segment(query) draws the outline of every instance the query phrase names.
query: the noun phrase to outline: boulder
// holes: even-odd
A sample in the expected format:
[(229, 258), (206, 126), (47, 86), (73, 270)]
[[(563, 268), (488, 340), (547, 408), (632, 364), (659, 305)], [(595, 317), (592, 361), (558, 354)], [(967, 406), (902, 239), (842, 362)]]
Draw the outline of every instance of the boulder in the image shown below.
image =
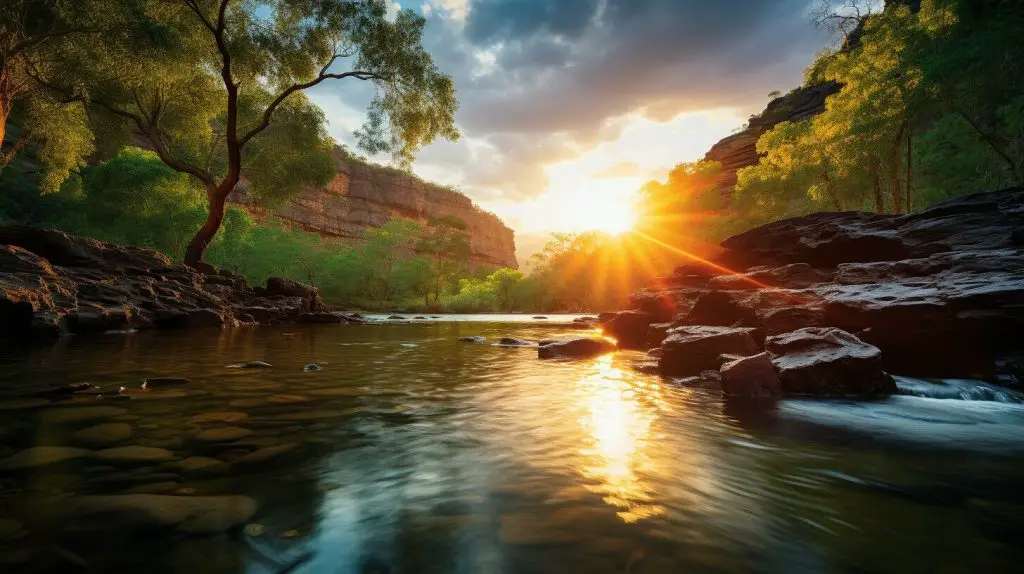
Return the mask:
[(467, 343), (478, 344), (486, 342), (486, 338), (481, 336), (464, 336), (466, 337), (461, 337), (457, 340), (462, 343)]
[(133, 433), (132, 425), (126, 423), (105, 423), (82, 429), (73, 433), (72, 438), (73, 442), (86, 446), (100, 448), (108, 447), (125, 441), (131, 438)]
[(765, 345), (785, 392), (793, 394), (874, 396), (895, 393), (897, 389), (894, 380), (882, 370), (882, 352), (876, 347), (866, 343), (854, 335), (836, 328), (816, 328), (812, 327), (766, 338)]
[(55, 446), (38, 446), (26, 449), (0, 461), (0, 471), (16, 471), (57, 464), (89, 456), (90, 451), (85, 449)]
[(675, 376), (697, 375), (706, 370), (717, 370), (719, 366), (718, 357), (723, 354), (735, 354), (745, 356), (757, 354), (760, 350), (751, 336), (752, 328), (712, 326), (683, 326), (671, 329), (661, 346), (662, 352), (659, 362), (662, 373)]
[(623, 311), (602, 323), (602, 330), (607, 334), (616, 339), (620, 348), (645, 348), (647, 344), (648, 327), (654, 321), (654, 317), (648, 313), (640, 311)]
[(728, 397), (743, 399), (754, 399), (770, 397), (774, 397), (780, 394), (781, 386), (779, 378), (768, 354), (764, 352), (747, 357), (737, 358), (724, 364), (720, 369), (720, 377), (723, 391)]
[(338, 314), (327, 312), (317, 312), (313, 313), (301, 313), (297, 318), (295, 322), (305, 324), (336, 324), (350, 322), (343, 316)]
[(187, 385), (191, 383), (190, 379), (183, 377), (151, 377), (144, 379), (142, 388), (151, 390), (158, 388)]
[(615, 351), (617, 346), (605, 339), (580, 337), (571, 339), (552, 341), (538, 347), (538, 357), (542, 359), (557, 358), (578, 358), (595, 356)]
[(300, 298), (303, 302), (302, 311), (309, 313), (314, 313), (324, 311), (324, 306), (319, 296), (318, 290), (314, 287), (290, 279), (278, 277), (271, 277), (267, 279), (266, 285), (261, 294), (267, 297), (286, 297), (290, 298), (295, 297)]

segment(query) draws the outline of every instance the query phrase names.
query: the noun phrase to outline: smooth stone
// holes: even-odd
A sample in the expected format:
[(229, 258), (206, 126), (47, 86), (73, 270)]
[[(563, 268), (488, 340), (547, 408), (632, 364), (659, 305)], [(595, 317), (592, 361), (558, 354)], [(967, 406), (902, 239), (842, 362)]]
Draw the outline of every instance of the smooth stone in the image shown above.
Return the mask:
[(312, 363), (304, 366), (303, 370), (307, 372), (310, 372), (322, 370), (322, 367), (314, 363)]
[(189, 384), (192, 382), (190, 379), (182, 377), (151, 377), (153, 378), (145, 378), (141, 388), (152, 390), (152, 389), (170, 386), (177, 386)]
[(41, 398), (16, 398), (7, 400), (0, 401), (0, 411), (30, 409), (51, 404), (51, 401)]
[(507, 337), (503, 337), (494, 345), (504, 347), (531, 347), (535, 344), (531, 341), (524, 340)]
[(223, 427), (205, 430), (192, 437), (194, 440), (205, 443), (211, 443), (232, 442), (249, 436), (254, 433), (250, 430), (237, 427)]
[(262, 448), (250, 453), (234, 462), (235, 465), (244, 466), (253, 466), (264, 463), (281, 456), (298, 448), (300, 445), (296, 443), (290, 443)]
[(187, 497), (149, 494), (127, 494), (110, 496), (85, 496), (69, 504), (68, 511), (73, 518), (108, 520), (122, 528), (165, 528), (193, 534), (211, 534), (227, 531), (243, 526), (256, 513), (258, 506), (254, 500), (245, 496), (191, 496)]
[(243, 363), (230, 365), (225, 368), (238, 369), (250, 369), (271, 368), (272, 366), (271, 364), (261, 361), (251, 361)]
[(23, 450), (5, 459), (0, 462), (0, 470), (18, 470), (39, 467), (68, 461), (85, 457), (92, 453), (85, 449), (56, 446), (38, 446)]
[(89, 422), (96, 421), (127, 414), (127, 410), (119, 407), (105, 406), (92, 406), (90, 407), (83, 407), (65, 408), (48, 410), (40, 412), (40, 418), (44, 423), (53, 424), (67, 424)]
[(136, 400), (159, 400), (166, 399), (181, 398), (189, 396), (188, 391), (172, 390), (154, 390), (141, 389), (137, 390), (124, 390), (117, 396), (122, 399), (126, 397)]
[(192, 424), (215, 423), (234, 423), (246, 420), (248, 417), (248, 413), (233, 411), (218, 411), (199, 414), (192, 417), (188, 422)]
[(309, 398), (301, 395), (272, 395), (266, 399), (269, 403), (276, 404), (292, 404), (306, 402), (310, 400)]
[(180, 487), (179, 482), (169, 481), (155, 483), (138, 485), (129, 488), (125, 493), (134, 494), (163, 494), (175, 491)]
[(125, 446), (106, 449), (96, 452), (93, 456), (102, 461), (117, 464), (150, 463), (155, 463), (169, 461), (175, 458), (174, 454), (168, 450), (160, 448), (139, 446)]
[(458, 338), (458, 342), (478, 344), (486, 342), (486, 338), (481, 336), (468, 336), (464, 337)]
[(195, 456), (184, 459), (175, 464), (175, 468), (185, 474), (190, 475), (209, 475), (218, 474), (228, 471), (228, 466), (222, 461), (217, 459), (206, 457)]
[(97, 425), (76, 431), (70, 436), (73, 442), (86, 446), (99, 448), (108, 447), (125, 441), (131, 438), (133, 434), (133, 430), (131, 424), (123, 423), (106, 423)]

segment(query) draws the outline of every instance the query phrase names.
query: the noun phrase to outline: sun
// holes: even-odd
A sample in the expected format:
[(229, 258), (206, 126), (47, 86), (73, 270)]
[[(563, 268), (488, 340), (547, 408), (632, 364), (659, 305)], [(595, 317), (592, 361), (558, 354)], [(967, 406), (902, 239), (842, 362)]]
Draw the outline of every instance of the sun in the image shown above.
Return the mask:
[(581, 223), (588, 229), (597, 230), (613, 235), (620, 235), (632, 229), (636, 222), (636, 215), (633, 207), (628, 201), (604, 199), (598, 197), (586, 198), (580, 208)]

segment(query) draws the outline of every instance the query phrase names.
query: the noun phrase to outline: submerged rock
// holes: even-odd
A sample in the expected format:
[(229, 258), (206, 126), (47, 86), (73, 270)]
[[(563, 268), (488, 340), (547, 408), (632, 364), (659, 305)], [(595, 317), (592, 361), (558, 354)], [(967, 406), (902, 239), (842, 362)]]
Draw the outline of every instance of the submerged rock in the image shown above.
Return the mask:
[(96, 452), (93, 457), (101, 461), (113, 464), (127, 464), (150, 463), (167, 462), (175, 459), (174, 455), (171, 451), (161, 448), (138, 446), (125, 446), (110, 448)]
[(303, 369), (306, 372), (310, 372), (322, 370), (322, 367), (314, 363), (311, 363), (304, 366)]
[(56, 446), (38, 446), (26, 449), (0, 461), (0, 471), (14, 471), (56, 464), (89, 456), (91, 452), (85, 449)]
[(72, 407), (57, 409), (45, 410), (40, 413), (40, 418), (44, 424), (70, 424), (90, 422), (111, 418), (122, 415), (127, 414), (127, 410), (119, 407), (103, 406), (94, 406), (90, 407)]
[(182, 377), (151, 377), (144, 380), (141, 388), (149, 390), (166, 387), (186, 385), (192, 382), (190, 379)]
[(194, 440), (204, 443), (212, 443), (233, 442), (252, 435), (252, 431), (238, 427), (221, 427), (219, 428), (214, 428), (202, 431), (193, 437)]
[(271, 364), (261, 361), (250, 361), (244, 363), (229, 365), (225, 368), (238, 369), (251, 369), (268, 368), (272, 368)]
[(574, 358), (595, 356), (615, 351), (617, 347), (607, 339), (580, 338), (552, 341), (538, 347), (538, 357), (542, 359), (555, 358)]
[(126, 494), (111, 496), (85, 496), (69, 502), (62, 512), (70, 518), (113, 523), (123, 528), (133, 528), (138, 529), (153, 528), (173, 529), (188, 534), (214, 534), (241, 527), (256, 513), (258, 506), (254, 500), (245, 496), (197, 496), (189, 497), (149, 494)]
[(778, 396), (781, 392), (781, 386), (779, 378), (767, 352), (735, 359), (724, 364), (720, 370), (720, 378), (724, 393), (729, 397), (753, 399)]
[(133, 433), (133, 429), (131, 425), (127, 423), (106, 423), (82, 429), (73, 433), (72, 438), (73, 442), (87, 446), (100, 448), (114, 445), (125, 441), (131, 438)]
[(477, 344), (484, 343), (488, 340), (484, 337), (480, 336), (466, 336), (458, 339), (459, 342), (464, 343), (470, 343)]
[(893, 378), (882, 370), (882, 353), (878, 348), (868, 344), (850, 333), (834, 328), (805, 328), (793, 332), (766, 338), (766, 348), (777, 371), (784, 391), (795, 394), (832, 395), (869, 395), (890, 394), (898, 392)]
[(662, 373), (669, 375), (697, 375), (706, 370), (716, 370), (720, 367), (718, 357), (723, 354), (734, 354), (744, 356), (756, 355), (760, 350), (751, 336), (752, 328), (709, 326), (683, 326), (671, 329), (661, 346), (662, 352), (659, 362)]
[(243, 412), (231, 411), (218, 411), (199, 414), (194, 416), (189, 419), (189, 423), (193, 424), (216, 423), (234, 423), (242, 421), (248, 418), (248, 414)]

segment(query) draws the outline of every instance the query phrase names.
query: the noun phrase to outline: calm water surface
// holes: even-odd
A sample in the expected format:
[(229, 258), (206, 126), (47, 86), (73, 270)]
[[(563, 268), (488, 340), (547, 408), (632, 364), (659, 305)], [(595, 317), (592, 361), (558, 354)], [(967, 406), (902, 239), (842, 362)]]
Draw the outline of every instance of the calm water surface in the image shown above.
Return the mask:
[[(292, 443), (300, 446), (261, 467), (233, 467), (221, 476), (197, 477), (174, 471), (176, 462), (111, 465), (92, 457), (0, 476), (0, 570), (7, 572), (206, 572), (447, 573), (588, 573), (775, 572), (900, 573), (1019, 572), (1024, 561), (1024, 411), (1019, 396), (964, 380), (941, 385), (901, 378), (905, 395), (878, 402), (786, 401), (773, 408), (739, 409), (725, 405), (716, 387), (687, 387), (632, 369), (641, 354), (627, 352), (579, 361), (539, 361), (535, 349), (459, 344), (461, 335), (538, 339), (580, 333), (548, 322), (489, 316), (471, 320), (349, 326), (270, 327), (64, 339), (54, 345), (0, 350), (0, 459), (35, 445), (74, 445), (73, 432), (98, 423), (129, 422), (133, 436), (122, 444), (167, 448), (179, 459), (199, 455), (231, 462), (261, 447)], [(86, 494), (113, 494), (150, 487), (177, 496), (241, 494), (257, 500), (260, 508), (244, 531), (206, 536), (140, 531), (115, 522), (85, 525), (49, 518), (52, 508)], [(120, 401), (77, 400), (54, 406), (12, 397), (58, 384), (88, 380), (107, 390), (138, 386), (144, 376), (187, 376), (193, 383)], [(124, 409), (99, 422), (54, 422), (53, 410), (99, 405)], [(253, 431), (236, 442), (207, 444), (192, 438), (201, 431), (228, 425)], [(194, 415), (220, 411), (246, 413), (238, 423), (194, 422)], [(250, 360), (267, 361), (271, 369), (235, 370), (224, 366)], [(302, 366), (316, 362), (324, 369), (305, 373)]]

